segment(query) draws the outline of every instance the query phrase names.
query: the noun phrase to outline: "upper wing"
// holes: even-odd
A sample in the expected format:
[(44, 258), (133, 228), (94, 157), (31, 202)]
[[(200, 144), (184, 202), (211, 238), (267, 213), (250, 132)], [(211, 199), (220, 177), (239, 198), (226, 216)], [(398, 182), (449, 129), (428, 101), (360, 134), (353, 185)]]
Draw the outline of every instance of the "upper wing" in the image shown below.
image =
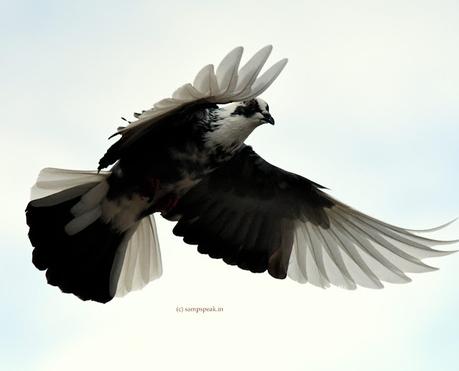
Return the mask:
[(127, 126), (118, 128), (117, 134), (121, 134), (122, 138), (111, 147), (100, 161), (99, 169), (109, 166), (118, 160), (121, 153), (131, 147), (148, 133), (152, 135), (152, 130), (157, 131), (163, 130), (171, 122), (183, 120), (182, 116), (192, 113), (204, 105), (214, 105), (247, 100), (257, 97), (271, 85), (286, 65), (288, 59), (283, 59), (274, 64), (259, 77), (258, 76), (272, 50), (272, 46), (268, 45), (257, 52), (243, 67), (239, 69), (243, 48), (239, 46), (226, 55), (215, 70), (212, 64), (207, 65), (201, 69), (194, 79), (193, 84), (189, 83), (182, 86), (173, 93), (171, 98), (164, 99), (154, 104), (153, 108), (134, 115), (137, 120), (132, 122)]
[(300, 176), (280, 169), (264, 161), (250, 147), (246, 147), (223, 167), (215, 171), (184, 195), (175, 208), (165, 216), (171, 219), (179, 219), (174, 231), (175, 235), (183, 236), (186, 243), (198, 245), (198, 251), (214, 258), (222, 258), (225, 262), (253, 272), (262, 272), (266, 270), (274, 277), (281, 278), (288, 276), (300, 282), (308, 282), (321, 287), (327, 287), (331, 284), (351, 289), (358, 285), (375, 288), (382, 287), (381, 281), (396, 282), (409, 282), (405, 272), (422, 272), (436, 269), (422, 263), (420, 259), (450, 253), (431, 249), (430, 246), (449, 242), (437, 241), (417, 236), (410, 231), (387, 224), (359, 212), (339, 202), (320, 190), (320, 186)]
[(213, 64), (205, 65), (195, 77), (193, 84), (188, 83), (180, 87), (173, 93), (171, 98), (164, 99), (154, 104), (153, 108), (135, 115), (138, 120), (131, 123), (126, 127), (118, 129), (118, 133), (123, 134), (132, 130), (151, 125), (165, 115), (186, 105), (204, 101), (217, 104), (248, 100), (256, 97), (266, 90), (278, 76), (287, 63), (287, 59), (283, 59), (277, 62), (259, 77), (259, 73), (266, 62), (272, 50), (272, 46), (268, 45), (260, 50), (239, 70), (239, 66), (243, 51), (243, 47), (237, 47), (225, 56), (218, 66), (215, 73)]

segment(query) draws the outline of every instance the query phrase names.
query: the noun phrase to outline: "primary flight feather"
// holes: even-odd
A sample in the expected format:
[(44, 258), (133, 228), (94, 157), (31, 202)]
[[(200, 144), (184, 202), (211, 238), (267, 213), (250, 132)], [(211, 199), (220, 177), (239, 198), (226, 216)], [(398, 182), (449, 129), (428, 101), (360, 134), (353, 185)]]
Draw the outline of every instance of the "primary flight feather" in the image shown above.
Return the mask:
[[(422, 262), (423, 258), (446, 255), (451, 252), (435, 250), (432, 246), (451, 243), (457, 241), (439, 241), (419, 236), (416, 232), (390, 225), (368, 216), (336, 200), (323, 191), (323, 187), (303, 177), (278, 168), (265, 161), (243, 142), (255, 128), (265, 123), (274, 124), (268, 104), (259, 97), (275, 80), (287, 63), (286, 59), (281, 60), (259, 75), (273, 48), (269, 45), (259, 51), (240, 69), (243, 47), (234, 48), (214, 70), (214, 65), (207, 65), (198, 73), (192, 84), (186, 84), (176, 90), (171, 97), (156, 103), (153, 108), (134, 115), (136, 120), (118, 129), (119, 140), (110, 147), (99, 162), (98, 171), (77, 171), (48, 168), (42, 170), (32, 190), (32, 199), (26, 209), (30, 240), (33, 246), (33, 263), (39, 270), (45, 270), (48, 283), (82, 299), (104, 302), (142, 287), (162, 274), (161, 258), (153, 214), (159, 212), (163, 217), (177, 222), (173, 232), (187, 243), (197, 245), (200, 252), (253, 272), (267, 272), (273, 277), (282, 279), (287, 276), (301, 283), (309, 282), (323, 288), (334, 285), (353, 290), (358, 285), (371, 288), (383, 288), (382, 282), (402, 283), (410, 281), (407, 272), (424, 272), (436, 269)], [(110, 171), (101, 171), (111, 165)]]

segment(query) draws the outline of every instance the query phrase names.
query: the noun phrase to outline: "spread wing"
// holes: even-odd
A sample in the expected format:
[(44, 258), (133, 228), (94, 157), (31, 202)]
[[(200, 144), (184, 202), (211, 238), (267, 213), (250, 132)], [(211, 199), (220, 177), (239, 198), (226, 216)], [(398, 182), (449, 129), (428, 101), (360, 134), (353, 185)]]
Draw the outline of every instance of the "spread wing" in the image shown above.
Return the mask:
[(239, 68), (243, 51), (243, 47), (237, 47), (225, 56), (216, 69), (212, 64), (207, 65), (198, 72), (192, 84), (188, 83), (180, 87), (173, 93), (171, 98), (167, 98), (155, 103), (151, 109), (135, 114), (136, 120), (125, 127), (120, 127), (115, 135), (119, 134), (123, 137), (111, 147), (100, 161), (99, 169), (109, 166), (118, 160), (121, 153), (127, 150), (152, 131), (161, 130), (160, 121), (167, 126), (169, 122), (179, 119), (184, 115), (197, 110), (201, 107), (207, 105), (223, 104), (248, 100), (259, 96), (271, 85), (281, 72), (287, 63), (287, 59), (283, 59), (274, 64), (260, 76), (259, 75), (272, 50), (272, 46), (268, 45), (257, 52), (243, 67)]
[(178, 221), (173, 233), (182, 237), (186, 243), (198, 245), (198, 251), (214, 258), (221, 258), (227, 263), (254, 272), (268, 271), (270, 275), (276, 278), (290, 277), (299, 282), (308, 282), (321, 287), (327, 287), (331, 284), (350, 289), (358, 285), (374, 288), (383, 288), (381, 281), (399, 283), (411, 281), (404, 273), (430, 271), (435, 269), (423, 263), (422, 258), (440, 256), (451, 253), (432, 249), (433, 245), (455, 242), (451, 241), (437, 241), (419, 236), (410, 231), (384, 223), (355, 210), (334, 199), (321, 190), (321, 186), (298, 175), (285, 171), (266, 162), (249, 147), (245, 147), (223, 167), (215, 171), (184, 195), (175, 208), (165, 216)]

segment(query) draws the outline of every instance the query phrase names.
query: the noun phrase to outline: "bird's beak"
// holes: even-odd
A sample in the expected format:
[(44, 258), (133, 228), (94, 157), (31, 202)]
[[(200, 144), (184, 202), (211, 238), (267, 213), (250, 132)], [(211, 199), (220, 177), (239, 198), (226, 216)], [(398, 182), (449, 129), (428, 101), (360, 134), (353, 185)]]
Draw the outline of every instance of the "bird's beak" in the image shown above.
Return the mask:
[(263, 112), (263, 117), (262, 121), (270, 124), (273, 125), (275, 124), (275, 122), (273, 118), (270, 114), (271, 113), (266, 112), (264, 114)]

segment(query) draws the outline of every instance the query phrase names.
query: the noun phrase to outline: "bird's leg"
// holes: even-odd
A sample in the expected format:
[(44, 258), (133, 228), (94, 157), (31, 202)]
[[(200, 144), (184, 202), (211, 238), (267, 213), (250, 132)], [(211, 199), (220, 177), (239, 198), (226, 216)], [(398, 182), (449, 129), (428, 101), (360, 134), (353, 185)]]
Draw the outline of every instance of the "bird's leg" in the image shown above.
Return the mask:
[(161, 190), (161, 183), (159, 179), (154, 177), (149, 177), (145, 179), (140, 187), (139, 194), (144, 197), (149, 198), (153, 203), (148, 210), (149, 210), (149, 213), (154, 212), (160, 212), (164, 215), (166, 214), (176, 206), (179, 198), (174, 192), (164, 194)]

